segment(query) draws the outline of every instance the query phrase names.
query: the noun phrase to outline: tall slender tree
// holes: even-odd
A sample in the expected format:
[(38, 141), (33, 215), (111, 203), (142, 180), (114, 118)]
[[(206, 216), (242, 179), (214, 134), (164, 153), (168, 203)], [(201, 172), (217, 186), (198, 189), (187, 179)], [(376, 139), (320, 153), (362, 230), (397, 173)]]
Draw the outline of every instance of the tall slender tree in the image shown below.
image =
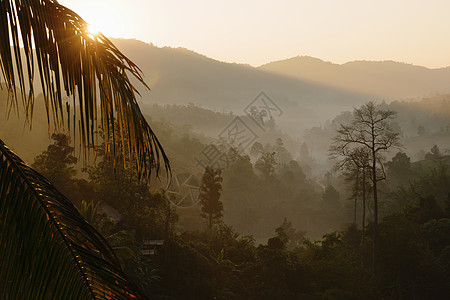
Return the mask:
[(355, 108), (353, 112), (353, 119), (350, 124), (344, 125), (342, 123), (333, 142), (330, 152), (340, 153), (345, 157), (356, 148), (363, 147), (369, 152), (370, 158), (370, 169), (373, 192), (374, 206), (373, 257), (373, 266), (374, 282), (376, 285), (376, 267), (378, 239), (378, 190), (377, 183), (381, 180), (385, 179), (384, 167), (382, 162), (383, 154), (391, 148), (400, 146), (399, 139), (399, 133), (394, 130), (390, 123), (396, 116), (396, 112), (391, 110), (382, 108), (371, 101), (365, 104), (359, 108)]
[(337, 168), (342, 170), (347, 180), (353, 184), (352, 195), (354, 198), (354, 223), (356, 223), (357, 217), (357, 201), (359, 196), (361, 196), (362, 215), (361, 226), (362, 230), (361, 241), (361, 249), (364, 249), (365, 235), (366, 205), (369, 188), (370, 158), (370, 151), (365, 147), (359, 147), (347, 152), (346, 149), (338, 148), (331, 153), (335, 156), (343, 156), (343, 159), (337, 164)]
[(202, 183), (199, 196), (201, 205), (202, 212), (202, 216), (207, 220), (208, 228), (211, 235), (213, 226), (221, 221), (223, 217), (223, 204), (220, 200), (220, 195), (222, 187), (222, 182), (223, 180), (220, 169), (214, 169), (208, 166), (205, 169), (202, 179)]

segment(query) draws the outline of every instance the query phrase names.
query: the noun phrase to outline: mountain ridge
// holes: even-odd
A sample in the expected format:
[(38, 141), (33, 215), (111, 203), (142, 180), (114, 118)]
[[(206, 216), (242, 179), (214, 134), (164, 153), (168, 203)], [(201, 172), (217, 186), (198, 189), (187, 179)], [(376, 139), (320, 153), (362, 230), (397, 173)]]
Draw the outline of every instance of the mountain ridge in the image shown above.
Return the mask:
[(326, 60), (316, 57), (308, 55), (298, 55), (293, 57), (277, 60), (271, 61), (267, 63), (261, 64), (255, 68), (262, 68), (267, 65), (280, 62), (294, 61), (299, 60), (305, 60), (316, 61), (322, 63), (329, 64), (337, 66), (344, 66), (349, 64), (362, 63), (372, 63), (377, 64), (394, 63), (394, 64), (418, 67), (430, 70), (449, 69), (450, 66), (439, 67), (435, 68), (428, 67), (416, 64), (392, 60), (388, 59), (389, 60), (381, 60), (359, 59), (352, 60), (342, 63), (338, 63)]
[[(377, 61), (371, 60), (355, 60), (340, 64), (309, 56), (297, 56), (272, 62), (256, 67), (245, 64), (224, 62), (182, 47), (159, 47), (153, 44), (133, 39), (112, 39), (127, 54), (138, 61), (146, 76), (153, 78), (156, 72), (160, 75), (169, 75), (160, 80), (177, 84), (179, 79), (184, 82), (180, 87), (189, 92), (195, 90), (188, 101), (195, 102), (200, 105), (209, 105), (205, 99), (204, 94), (220, 87), (216, 94), (230, 93), (230, 88), (225, 92), (224, 86), (220, 84), (220, 80), (229, 82), (231, 77), (237, 78), (246, 77), (233, 83), (240, 85), (245, 82), (259, 80), (265, 76), (265, 80), (278, 81), (278, 86), (281, 78), (276, 76), (283, 76), (285, 81), (289, 79), (300, 80), (302, 84), (313, 84), (320, 85), (317, 90), (331, 88), (364, 95), (363, 98), (371, 97), (385, 100), (414, 99), (436, 93), (450, 93), (450, 67), (433, 68), (407, 63), (390, 60)], [(165, 93), (158, 94), (158, 98), (179, 98), (180, 94), (176, 95), (165, 86)], [(187, 74), (185, 78), (180, 78), (185, 73), (187, 68), (197, 73), (203, 72), (200, 77), (194, 74)], [(288, 94), (288, 98), (294, 98), (299, 92), (284, 93), (278, 88), (277, 93)], [(165, 74), (168, 68), (173, 70), (178, 69), (177, 75), (171, 74)], [(151, 58), (153, 62), (141, 59), (143, 55)], [(264, 76), (255, 70), (266, 72)], [(288, 85), (292, 86), (296, 84), (291, 81)], [(233, 109), (231, 104), (225, 109)], [(200, 81), (210, 83), (201, 85)], [(226, 79), (230, 72), (234, 74)], [(150, 79), (151, 87), (154, 82)], [(198, 88), (205, 89), (201, 92)], [(230, 103), (228, 100), (222, 103)], [(219, 79), (214, 82), (213, 78)], [(360, 103), (351, 103), (355, 105)]]
[(289, 106), (303, 106), (307, 108), (314, 104), (333, 105), (333, 102), (338, 102), (342, 105), (357, 105), (372, 95), (349, 92), (345, 90), (293, 78), (285, 75), (275, 74), (247, 65), (222, 62), (183, 48), (159, 47), (136, 40), (112, 39), (118, 48), (141, 68), (152, 91), (148, 94), (145, 90), (141, 93), (144, 102), (152, 101), (161, 104), (183, 104), (191, 102), (209, 108), (231, 110), (235, 112), (242, 111), (261, 91), (265, 91), (268, 95)]
[(416, 99), (432, 94), (450, 92), (450, 68), (434, 70), (396, 62), (378, 62), (356, 61), (340, 65), (310, 57), (303, 57), (274, 62), (258, 67), (242, 64), (223, 62), (185, 48), (160, 47), (134, 39), (112, 39), (118, 48), (141, 68), (152, 91), (144, 90), (137, 85), (142, 97), (139, 102), (144, 113), (151, 113), (151, 104), (184, 104), (191, 103), (205, 108), (242, 114), (244, 109), (262, 90), (285, 112), (278, 122), (282, 127), (291, 129), (300, 135), (305, 128), (318, 125), (342, 111), (351, 109), (369, 101)]
[(298, 56), (291, 58), (273, 62), (263, 65), (257, 68), (267, 71), (278, 74), (331, 86), (375, 95), (391, 100), (415, 98), (435, 93), (446, 93), (450, 91), (450, 67), (432, 68), (390, 60), (379, 61), (361, 60), (352, 61), (342, 64), (337, 64), (319, 59), (305, 56)]

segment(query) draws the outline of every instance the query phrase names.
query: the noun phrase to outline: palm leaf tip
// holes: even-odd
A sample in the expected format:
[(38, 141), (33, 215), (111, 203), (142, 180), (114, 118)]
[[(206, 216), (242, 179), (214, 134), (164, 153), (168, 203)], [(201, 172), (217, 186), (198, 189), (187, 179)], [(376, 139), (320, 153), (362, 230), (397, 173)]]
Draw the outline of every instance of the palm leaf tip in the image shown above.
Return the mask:
[[(34, 74), (38, 72), (46, 104), (48, 119), (57, 129), (66, 127), (79, 133), (81, 145), (88, 148), (95, 145), (94, 133), (99, 125), (106, 133), (106, 143), (118, 142), (118, 148), (128, 149), (136, 163), (139, 175), (149, 178), (154, 169), (158, 175), (161, 164), (168, 175), (170, 175), (170, 167), (168, 159), (156, 136), (143, 116), (136, 100), (137, 91), (126, 74), (130, 74), (147, 88), (140, 68), (119, 51), (117, 47), (102, 34), (92, 36), (87, 29), (87, 23), (74, 12), (53, 0), (2, 0), (0, 4), (0, 65), (3, 77), (12, 100), (10, 107), (17, 109), (22, 106), (27, 116), (31, 119), (34, 103)], [(69, 121), (70, 114), (78, 114), (80, 118), (77, 124), (73, 118), (73, 125)], [(71, 97), (73, 110), (68, 109), (69, 102), (63, 99), (66, 95)], [(22, 105), (20, 105), (16, 91), (16, 86), (22, 96)], [(117, 148), (111, 146), (112, 153)], [(118, 135), (117, 139), (109, 138)], [(116, 121), (118, 126), (113, 126)]]
[(121, 270), (118, 261), (110, 247), (99, 233), (84, 220), (69, 200), (61, 194), (43, 177), (24, 163), (0, 141), (0, 289), (2, 296), (11, 299), (120, 299), (141, 298)]

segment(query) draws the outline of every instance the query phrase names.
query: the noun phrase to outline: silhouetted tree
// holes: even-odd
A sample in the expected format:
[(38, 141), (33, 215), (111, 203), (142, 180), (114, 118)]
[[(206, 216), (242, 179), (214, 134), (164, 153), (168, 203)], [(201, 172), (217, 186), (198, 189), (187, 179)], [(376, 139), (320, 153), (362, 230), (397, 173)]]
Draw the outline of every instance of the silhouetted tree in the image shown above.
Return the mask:
[(364, 147), (370, 152), (370, 168), (374, 202), (374, 226), (373, 249), (373, 263), (374, 281), (376, 284), (376, 268), (378, 225), (378, 192), (377, 185), (378, 181), (385, 179), (384, 168), (382, 163), (383, 153), (393, 147), (399, 146), (399, 133), (394, 130), (390, 125), (390, 121), (396, 117), (396, 112), (388, 109), (386, 110), (375, 104), (372, 101), (365, 104), (359, 108), (355, 108), (353, 112), (353, 119), (351, 123), (347, 125), (341, 124), (330, 150), (336, 153), (341, 153), (344, 157), (356, 148), (360, 147)]
[(353, 182), (352, 195), (354, 198), (354, 223), (356, 223), (357, 215), (357, 201), (359, 196), (361, 196), (362, 208), (362, 221), (361, 225), (362, 229), (361, 240), (361, 249), (364, 249), (365, 233), (366, 206), (369, 186), (370, 160), (370, 153), (368, 149), (364, 147), (354, 148), (350, 153), (343, 152), (344, 158), (337, 166), (337, 167), (342, 169), (347, 181)]
[(223, 215), (223, 205), (220, 199), (223, 178), (222, 178), (220, 169), (214, 169), (210, 166), (206, 167), (203, 175), (199, 198), (200, 200), (202, 213), (201, 216), (208, 220), (207, 222), (210, 234), (212, 233), (213, 225), (221, 222)]
[(343, 159), (337, 163), (336, 168), (342, 170), (346, 180), (347, 181), (353, 183), (352, 192), (352, 196), (354, 199), (354, 223), (356, 223), (357, 200), (360, 194), (362, 198), (363, 214), (363, 220), (362, 225), (364, 228), (365, 212), (365, 208), (367, 192), (368, 169), (370, 168), (370, 153), (368, 149), (364, 147), (358, 147), (360, 148), (355, 148), (350, 151), (340, 148), (332, 148), (331, 155), (336, 157), (343, 156)]
[(78, 160), (73, 154), (75, 148), (70, 146), (70, 140), (68, 136), (64, 134), (53, 134), (52, 136), (53, 144), (49, 145), (45, 151), (34, 159), (33, 167), (55, 184), (58, 179), (67, 180), (73, 177), (76, 173), (74, 166)]
[(70, 146), (70, 140), (68, 136), (64, 134), (53, 134), (52, 137), (53, 143), (48, 146), (46, 150), (39, 155), (35, 157), (32, 167), (42, 174), (44, 176), (59, 190), (78, 206), (80, 205), (83, 197), (81, 194), (86, 190), (77, 185), (84, 180), (73, 179), (77, 172), (74, 167), (77, 162), (77, 158), (73, 156), (74, 148)]
[(412, 177), (411, 160), (406, 154), (402, 152), (398, 152), (390, 161), (386, 163), (387, 170), (387, 174), (395, 187), (401, 184), (406, 184)]

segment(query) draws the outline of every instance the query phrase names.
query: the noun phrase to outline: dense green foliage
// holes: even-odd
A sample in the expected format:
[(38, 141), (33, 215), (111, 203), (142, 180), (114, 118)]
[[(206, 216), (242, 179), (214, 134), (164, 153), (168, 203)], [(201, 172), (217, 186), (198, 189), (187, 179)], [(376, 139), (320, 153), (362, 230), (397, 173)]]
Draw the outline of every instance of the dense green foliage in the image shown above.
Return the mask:
[[(64, 196), (45, 178), (27, 165), (0, 141), (0, 296), (5, 299), (102, 299), (107, 298), (122, 299), (139, 298), (136, 290), (121, 270), (119, 260), (101, 234), (82, 217), (72, 203)], [(71, 160), (60, 163), (63, 167), (71, 163)]]
[[(337, 172), (333, 169), (319, 169), (313, 158), (315, 152), (305, 143), (298, 143), (297, 153), (277, 138), (258, 141), (245, 152), (239, 153), (233, 148), (227, 152), (230, 163), (222, 172), (221, 191), (219, 201), (223, 203), (223, 219), (218, 218), (214, 230), (209, 230), (205, 225), (200, 203), (190, 208), (177, 207), (169, 200), (163, 184), (153, 183), (151, 188), (138, 180), (131, 170), (116, 166), (99, 150), (95, 165), (82, 170), (71, 159), (71, 148), (61, 142), (64, 138), (55, 136), (55, 142), (36, 159), (36, 168), (50, 178), (61, 179), (61, 189), (73, 188), (76, 192), (67, 192), (82, 214), (110, 243), (127, 275), (146, 296), (152, 299), (390, 299), (445, 299), (449, 292), (450, 272), (450, 231), (450, 158), (445, 151), (431, 144), (419, 160), (410, 158), (407, 151), (394, 153), (385, 161), (386, 180), (380, 183), (379, 251), (377, 286), (373, 287), (372, 266), (373, 202), (369, 177), (366, 178), (366, 210), (364, 234), (362, 228), (362, 174), (359, 174), (359, 187), (355, 187), (355, 174)], [(154, 120), (154, 126), (173, 162), (174, 169), (194, 175), (199, 188), (204, 169), (196, 165), (194, 158), (208, 143), (208, 137), (196, 133), (188, 126), (182, 126)], [(155, 255), (145, 255), (145, 240), (164, 240), (164, 245), (155, 247)]]
[[(100, 155), (97, 165), (87, 168), (88, 179), (84, 181), (86, 192), (79, 194), (80, 211), (105, 237), (112, 245), (127, 275), (145, 295), (153, 299), (373, 299), (385, 298), (445, 299), (450, 290), (450, 159), (437, 147), (432, 147), (423, 161), (414, 162), (401, 151), (386, 163), (387, 180), (380, 188), (379, 256), (377, 286), (372, 285), (372, 212), (368, 207), (363, 245), (359, 201), (357, 207), (357, 224), (353, 223), (353, 202), (350, 185), (339, 175), (330, 173), (325, 176), (323, 193), (303, 172), (299, 162), (293, 160), (286, 164), (278, 165), (276, 152), (255, 153), (254, 164), (249, 156), (230, 151), (232, 162), (223, 174), (223, 182), (215, 180), (222, 188), (224, 222), (217, 222), (214, 230), (205, 229), (201, 220), (201, 208), (191, 210), (188, 214), (197, 214), (198, 230), (185, 230), (176, 217), (189, 212), (174, 207), (161, 190), (150, 190), (148, 186), (139, 182), (133, 173), (119, 167), (114, 171), (112, 162)], [(330, 230), (319, 239), (312, 240), (310, 230), (319, 220), (331, 219), (347, 224), (341, 231)], [(257, 240), (251, 235), (241, 235), (237, 227), (255, 231), (265, 223), (271, 237)], [(143, 255), (145, 239), (164, 239), (164, 245), (158, 247), (154, 255)], [(70, 157), (69, 150), (65, 155), (57, 154), (63, 150), (49, 151), (60, 143), (55, 135), (56, 143), (35, 160)], [(60, 170), (72, 170), (69, 174), (75, 175), (69, 159), (60, 165)], [(77, 177), (62, 176), (68, 185)], [(237, 222), (238, 226), (228, 226), (229, 222)], [(371, 197), (367, 194), (369, 206)]]

